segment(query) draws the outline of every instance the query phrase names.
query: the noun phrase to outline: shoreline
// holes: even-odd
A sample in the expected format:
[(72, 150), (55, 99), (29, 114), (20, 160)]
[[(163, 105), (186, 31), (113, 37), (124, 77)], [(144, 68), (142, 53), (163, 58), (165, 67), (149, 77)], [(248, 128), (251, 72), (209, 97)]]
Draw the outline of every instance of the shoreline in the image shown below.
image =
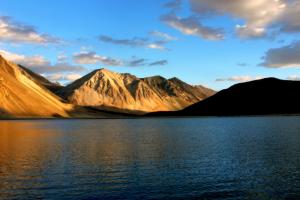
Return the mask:
[(134, 119), (185, 119), (206, 118), (249, 118), (270, 117), (292, 117), (299, 116), (300, 118), (300, 114), (272, 114), (268, 115), (249, 115), (229, 116), (142, 116), (130, 117), (126, 116), (122, 117), (77, 117), (71, 118), (73, 117), (67, 118), (54, 118), (48, 117), (42, 118), (44, 117), (35, 117), (15, 118), (0, 118), (0, 122), (3, 121), (48, 121), (57, 120), (61, 121), (68, 120), (107, 120)]

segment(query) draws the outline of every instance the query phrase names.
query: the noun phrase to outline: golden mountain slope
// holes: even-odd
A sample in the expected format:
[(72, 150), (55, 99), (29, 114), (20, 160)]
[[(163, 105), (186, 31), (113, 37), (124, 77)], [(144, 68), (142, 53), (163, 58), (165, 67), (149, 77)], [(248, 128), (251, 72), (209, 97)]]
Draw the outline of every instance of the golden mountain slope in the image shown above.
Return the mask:
[(48, 117), (59, 116), (68, 117), (68, 111), (72, 111), (73, 107), (72, 105), (65, 104), (61, 102), (57, 96), (53, 94), (44, 87), (36, 82), (36, 79), (32, 77), (29, 73), (17, 65), (7, 61), (0, 55), (0, 116), (6, 116), (29, 117)]
[(99, 69), (101, 70), (96, 70), (67, 86), (58, 92), (59, 95), (74, 104), (84, 106), (90, 106), (113, 109), (121, 111), (139, 111), (143, 112), (164, 111), (170, 111), (179, 110), (204, 99), (215, 93), (214, 91), (200, 86), (191, 86), (176, 78), (171, 79), (169, 80), (159, 76), (141, 79), (130, 74), (125, 74), (115, 73), (105, 69)]

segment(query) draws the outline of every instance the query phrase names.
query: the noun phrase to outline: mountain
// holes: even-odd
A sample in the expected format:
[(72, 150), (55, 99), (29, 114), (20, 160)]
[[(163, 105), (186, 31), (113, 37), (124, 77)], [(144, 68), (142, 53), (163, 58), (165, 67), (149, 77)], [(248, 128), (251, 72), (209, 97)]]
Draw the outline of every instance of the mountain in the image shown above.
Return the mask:
[(101, 112), (92, 108), (86, 107), (82, 107), (69, 104), (63, 103), (61, 98), (56, 95), (46, 88), (50, 88), (58, 87), (57, 84), (52, 83), (43, 77), (22, 66), (13, 63), (6, 60), (0, 55), (0, 118), (24, 118), (32, 117), (36, 118), (63, 117), (80, 117), (87, 118), (117, 117), (121, 117), (120, 115), (115, 113)]
[(1, 116), (7, 116), (30, 117), (37, 116), (42, 117), (61, 116), (65, 117), (69, 116), (68, 111), (72, 109), (72, 106), (61, 102), (58, 97), (36, 82), (38, 82), (37, 77), (32, 76), (28, 71), (21, 67), (17, 65), (5, 60), (0, 54), (0, 104)]
[(24, 75), (28, 77), (28, 78), (32, 80), (37, 84), (44, 87), (53, 92), (55, 92), (63, 88), (59, 83), (54, 83), (50, 81), (44, 77), (36, 73), (21, 65), (17, 65), (24, 71), (25, 71)]
[(141, 112), (145, 112), (179, 110), (184, 108), (192, 104), (200, 101), (214, 94), (214, 91), (200, 86), (191, 86), (176, 78), (169, 79), (169, 80), (159, 76), (144, 78), (139, 78), (133, 75), (126, 73), (122, 74), (113, 72), (106, 69), (100, 69), (92, 72), (62, 89), (58, 91), (58, 95), (76, 105), (85, 106), (92, 106), (98, 108), (117, 111), (138, 113)]
[(148, 114), (154, 116), (230, 116), (253, 115), (291, 114), (300, 114), (300, 81), (289, 81), (272, 78), (267, 78), (265, 79), (237, 84), (214, 95), (202, 101), (177, 112), (161, 112)]

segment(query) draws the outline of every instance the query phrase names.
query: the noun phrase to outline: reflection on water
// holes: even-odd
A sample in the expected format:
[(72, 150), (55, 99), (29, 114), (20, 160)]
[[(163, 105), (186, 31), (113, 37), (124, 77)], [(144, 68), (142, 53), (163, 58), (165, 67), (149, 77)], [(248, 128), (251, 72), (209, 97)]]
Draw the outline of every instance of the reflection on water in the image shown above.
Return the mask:
[(146, 199), (184, 199), (188, 198), (203, 199), (300, 199), (300, 117), (263, 117), (257, 118), (158, 119), (118, 120), (69, 120), (37, 121), (0, 121), (0, 199)]

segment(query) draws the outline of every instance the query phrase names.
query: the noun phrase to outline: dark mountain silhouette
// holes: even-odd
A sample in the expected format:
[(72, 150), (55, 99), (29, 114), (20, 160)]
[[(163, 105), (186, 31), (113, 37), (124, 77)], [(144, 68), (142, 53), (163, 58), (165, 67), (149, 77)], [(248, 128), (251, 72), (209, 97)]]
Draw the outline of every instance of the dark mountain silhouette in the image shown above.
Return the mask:
[(272, 78), (267, 78), (265, 79), (237, 84), (227, 89), (223, 90), (212, 96), (198, 103), (192, 105), (180, 111), (170, 112), (158, 112), (149, 114), (149, 116), (230, 116), (253, 115), (291, 114), (300, 114), (300, 81), (289, 81)]

